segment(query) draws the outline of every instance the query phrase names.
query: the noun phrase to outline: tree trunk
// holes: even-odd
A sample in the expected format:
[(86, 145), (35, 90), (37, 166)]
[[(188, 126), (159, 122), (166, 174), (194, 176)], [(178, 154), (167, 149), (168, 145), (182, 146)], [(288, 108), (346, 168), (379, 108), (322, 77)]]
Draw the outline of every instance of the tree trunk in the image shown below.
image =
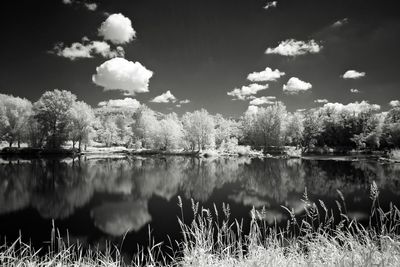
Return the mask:
[(80, 152), (81, 149), (81, 138), (79, 138), (78, 143), (78, 148)]
[(17, 144), (18, 144), (18, 148), (22, 147), (19, 145), (21, 144), (20, 139), (18, 139)]

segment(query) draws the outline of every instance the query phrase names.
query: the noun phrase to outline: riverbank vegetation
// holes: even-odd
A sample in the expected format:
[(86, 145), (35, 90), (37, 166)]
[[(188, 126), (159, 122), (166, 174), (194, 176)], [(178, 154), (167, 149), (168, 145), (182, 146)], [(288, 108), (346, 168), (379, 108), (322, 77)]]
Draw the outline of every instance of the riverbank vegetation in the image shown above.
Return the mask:
[(228, 154), (250, 154), (250, 147), (267, 152), (285, 146), (297, 147), (304, 152), (344, 152), (352, 150), (391, 150), (400, 146), (400, 107), (395, 107), (387, 112), (378, 112), (377, 106), (366, 102), (354, 103), (347, 105), (329, 103), (319, 108), (294, 112), (288, 112), (283, 103), (277, 102), (266, 107), (251, 106), (242, 116), (235, 118), (227, 118), (219, 114), (211, 115), (204, 109), (186, 113), (179, 117), (176, 113), (164, 114), (156, 112), (144, 105), (112, 105), (110, 101), (93, 108), (82, 101), (78, 101), (76, 96), (68, 91), (55, 90), (45, 92), (35, 104), (26, 99), (7, 95), (0, 95), (0, 141), (7, 142), (9, 147), (20, 147), (23, 142), (32, 148), (44, 148), (55, 151), (69, 143), (71, 148), (82, 150), (89, 145), (108, 147), (121, 146), (135, 150), (172, 151), (177, 153), (184, 151), (215, 151)]
[[(370, 188), (371, 212), (369, 219), (362, 224), (347, 214), (346, 202), (339, 190), (335, 209), (327, 207), (323, 201), (312, 202), (308, 197), (306, 189), (303, 196), (304, 213), (299, 215), (284, 206), (289, 217), (286, 226), (278, 227), (276, 222), (271, 225), (267, 223), (268, 209), (251, 209), (251, 219), (248, 232), (241, 221), (230, 219), (230, 207), (224, 203), (221, 211), (215, 207), (211, 209), (199, 208), (199, 204), (192, 201), (193, 220), (187, 223), (183, 217), (178, 220), (182, 233), (182, 239), (170, 241), (172, 245), (152, 242), (148, 248), (142, 249), (130, 260), (120, 252), (119, 248), (110, 245), (102, 250), (95, 248), (84, 249), (78, 244), (72, 244), (68, 239), (62, 239), (54, 228), (47, 251), (35, 251), (29, 244), (25, 244), (19, 239), (13, 243), (7, 243), (0, 247), (0, 263), (4, 266), (194, 266), (350, 266), (398, 266), (400, 262), (400, 241), (399, 234), (400, 210), (392, 204), (387, 212), (379, 206), (379, 190), (374, 182)], [(183, 209), (182, 203), (178, 197), (178, 205)], [(170, 245), (172, 252), (167, 249)]]

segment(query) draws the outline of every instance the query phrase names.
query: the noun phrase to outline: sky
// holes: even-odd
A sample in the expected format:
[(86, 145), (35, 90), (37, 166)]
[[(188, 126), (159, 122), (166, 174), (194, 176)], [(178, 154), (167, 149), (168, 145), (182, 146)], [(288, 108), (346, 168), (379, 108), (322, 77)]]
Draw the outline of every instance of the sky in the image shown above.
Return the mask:
[(380, 106), (382, 111), (390, 108), (389, 102), (400, 99), (400, 15), (396, 1), (342, 0), (332, 1), (310, 0), (279, 0), (275, 1), (245, 0), (96, 0), (89, 1), (76, 0), (2, 1), (0, 21), (2, 26), (0, 57), (0, 93), (11, 94), (36, 101), (43, 92), (57, 88), (71, 91), (80, 99), (95, 107), (100, 103), (115, 103), (131, 105), (142, 103), (157, 111), (182, 113), (204, 108), (213, 113), (219, 113), (229, 116), (239, 116), (251, 106), (265, 106), (276, 101), (282, 101), (289, 111), (312, 108), (335, 102), (346, 104), (364, 100)]

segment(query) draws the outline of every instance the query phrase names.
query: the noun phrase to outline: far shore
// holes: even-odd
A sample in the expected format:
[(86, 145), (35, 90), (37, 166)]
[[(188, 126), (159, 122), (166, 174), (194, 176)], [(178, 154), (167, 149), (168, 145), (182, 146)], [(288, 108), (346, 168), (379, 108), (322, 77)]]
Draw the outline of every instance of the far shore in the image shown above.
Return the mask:
[(226, 152), (215, 150), (193, 151), (180, 149), (171, 151), (147, 149), (138, 149), (128, 148), (121, 146), (104, 147), (100, 146), (90, 146), (83, 150), (70, 147), (65, 147), (58, 149), (32, 148), (26, 147), (16, 148), (18, 147), (6, 147), (0, 150), (0, 156), (5, 157), (26, 159), (39, 158), (59, 157), (63, 158), (68, 157), (74, 157), (96, 155), (116, 155), (118, 154), (128, 156), (184, 156), (205, 158), (228, 157), (272, 158), (300, 158), (308, 160), (330, 160), (353, 161), (357, 161), (362, 158), (375, 159), (387, 163), (400, 163), (400, 160), (393, 159), (389, 158), (386, 151), (354, 151), (332, 150), (316, 150), (305, 153), (301, 153), (299, 149), (292, 147), (273, 148), (265, 152), (261, 150), (251, 150), (246, 153)]

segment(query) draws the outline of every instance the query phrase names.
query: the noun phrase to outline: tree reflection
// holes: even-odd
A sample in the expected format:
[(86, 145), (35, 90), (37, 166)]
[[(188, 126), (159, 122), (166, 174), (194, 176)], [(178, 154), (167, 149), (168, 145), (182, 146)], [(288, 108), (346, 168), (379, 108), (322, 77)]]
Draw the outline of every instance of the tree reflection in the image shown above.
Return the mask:
[[(175, 156), (167, 157), (132, 158), (128, 157), (102, 158), (91, 157), (72, 160), (47, 160), (39, 159), (27, 161), (0, 161), (0, 215), (30, 207), (36, 209), (43, 218), (60, 219), (68, 218), (78, 209), (87, 205), (96, 194), (115, 196), (112, 200), (105, 198), (90, 205), (91, 215), (94, 225), (102, 231), (113, 236), (123, 235), (126, 231), (140, 231), (152, 218), (148, 209), (148, 203), (155, 196), (170, 202), (178, 194), (201, 202), (210, 201), (217, 201), (216, 195), (219, 189), (230, 188), (222, 192), (228, 200), (243, 206), (260, 208), (264, 206), (269, 210), (268, 221), (286, 218), (280, 211), (280, 204), (294, 209), (296, 213), (301, 213), (305, 205), (299, 200), (306, 187), (311, 196), (323, 198), (337, 198), (337, 190), (359, 203), (368, 198), (367, 192), (372, 181), (376, 181), (381, 189), (398, 195), (400, 186), (400, 165), (382, 165), (375, 161), (364, 160), (355, 162), (347, 161), (326, 161), (291, 159), (287, 160), (271, 159), (227, 158), (207, 159)], [(362, 211), (353, 211), (355, 217), (361, 217)]]

